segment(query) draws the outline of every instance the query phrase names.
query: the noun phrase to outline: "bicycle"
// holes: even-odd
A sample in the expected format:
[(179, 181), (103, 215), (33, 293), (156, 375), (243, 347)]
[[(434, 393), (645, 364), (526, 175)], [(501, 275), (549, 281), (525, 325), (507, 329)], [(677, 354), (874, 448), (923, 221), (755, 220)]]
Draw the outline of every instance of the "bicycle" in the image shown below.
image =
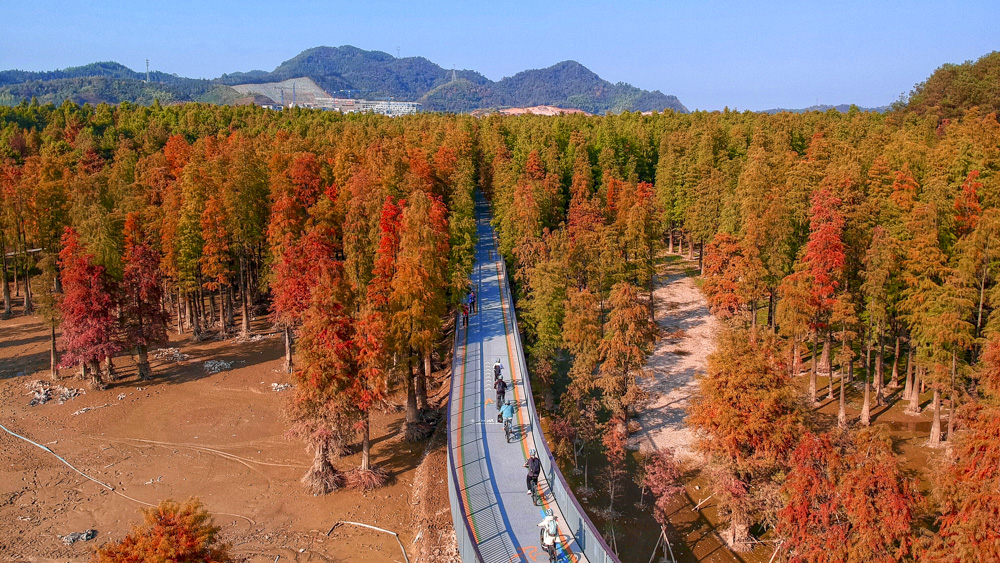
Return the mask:
[(531, 493), (532, 501), (534, 506), (539, 506), (543, 505), (543, 500), (544, 496), (541, 490), (541, 486), (536, 482), (532, 488)]
[(513, 434), (512, 422), (511, 419), (504, 419), (503, 422), (506, 441), (509, 444), (511, 437)]
[(551, 545), (545, 544), (545, 531), (540, 529), (540, 542), (542, 550), (549, 556), (549, 563), (554, 563), (558, 561), (558, 550), (556, 546), (558, 542), (558, 537)]

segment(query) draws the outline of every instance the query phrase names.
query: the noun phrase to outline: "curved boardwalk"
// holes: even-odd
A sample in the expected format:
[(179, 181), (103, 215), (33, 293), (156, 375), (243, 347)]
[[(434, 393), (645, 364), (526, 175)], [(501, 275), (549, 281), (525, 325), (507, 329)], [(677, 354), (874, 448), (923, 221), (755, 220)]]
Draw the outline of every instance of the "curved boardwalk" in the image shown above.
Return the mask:
[[(519, 340), (514, 334), (512, 305), (509, 290), (504, 292), (505, 270), (499, 258), (486, 204), (481, 197), (477, 200), (478, 242), (476, 252), (477, 263), (472, 274), (472, 286), (478, 296), (479, 310), (470, 316), (468, 328), (459, 327), (456, 339), (449, 418), (449, 446), (453, 467), (448, 478), (453, 481), (453, 515), (460, 544), (467, 528), (475, 546), (462, 553), (465, 561), (481, 560), (485, 562), (548, 561), (548, 557), (540, 547), (538, 523), (543, 519), (545, 509), (552, 508), (560, 519), (560, 561), (588, 562), (576, 537), (584, 537), (571, 530), (558, 502), (550, 491), (548, 480), (552, 477), (543, 470), (539, 482), (546, 494), (541, 507), (533, 505), (531, 497), (526, 495), (526, 469), (522, 468), (530, 449), (536, 448), (532, 427), (533, 406), (528, 405), (530, 389), (524, 382), (523, 353), (519, 348)], [(498, 357), (503, 365), (503, 376), (508, 382), (507, 398), (516, 400), (515, 437), (507, 444), (502, 425), (497, 423), (492, 367)], [(540, 456), (547, 455), (547, 448), (537, 447)], [(580, 530), (584, 523), (577, 517), (575, 524)]]

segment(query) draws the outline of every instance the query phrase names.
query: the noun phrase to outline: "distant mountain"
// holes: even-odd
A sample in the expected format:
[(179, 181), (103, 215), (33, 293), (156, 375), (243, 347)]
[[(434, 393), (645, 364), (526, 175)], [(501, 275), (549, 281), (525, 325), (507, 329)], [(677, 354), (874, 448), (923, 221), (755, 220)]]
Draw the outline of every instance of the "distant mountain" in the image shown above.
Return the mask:
[[(785, 112), (794, 113), (806, 113), (815, 111), (824, 112), (833, 109), (841, 113), (847, 113), (852, 107), (856, 107), (852, 104), (842, 104), (838, 105), (815, 105), (799, 109), (778, 108), (763, 110), (761, 113), (773, 114)], [(890, 106), (880, 106), (875, 108), (857, 107), (857, 109), (862, 112), (873, 112), (884, 113), (890, 109)]]
[[(148, 104), (155, 98), (163, 102), (206, 101), (221, 100), (215, 103), (233, 103), (244, 96), (228, 87), (251, 84), (275, 83), (298, 78), (308, 78), (333, 97), (390, 98), (405, 101), (420, 101), (427, 111), (469, 112), (476, 109), (549, 105), (566, 108), (576, 108), (593, 113), (662, 110), (688, 111), (676, 97), (640, 89), (624, 83), (612, 84), (575, 61), (565, 61), (544, 69), (525, 71), (495, 82), (472, 70), (448, 70), (422, 57), (397, 58), (381, 51), (367, 51), (351, 46), (311, 48), (282, 63), (271, 72), (257, 70), (224, 74), (215, 80), (196, 80), (158, 72), (150, 73), (150, 83), (145, 82), (146, 75), (114, 62), (104, 62), (49, 72), (0, 71), (0, 103), (12, 103), (35, 96), (42, 102), (60, 103), (65, 99), (89, 103), (129, 101)], [(244, 92), (254, 91), (250, 88), (239, 88)]]

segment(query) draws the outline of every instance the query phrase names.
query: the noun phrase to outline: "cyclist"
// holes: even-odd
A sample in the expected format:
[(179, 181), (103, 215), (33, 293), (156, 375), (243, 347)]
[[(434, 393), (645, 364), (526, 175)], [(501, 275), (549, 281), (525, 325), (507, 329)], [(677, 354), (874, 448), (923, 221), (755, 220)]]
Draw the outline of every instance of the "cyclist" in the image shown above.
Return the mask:
[(549, 555), (550, 561), (556, 561), (556, 554), (555, 543), (558, 537), (558, 525), (557, 518), (554, 514), (553, 509), (547, 509), (545, 518), (538, 525), (541, 529), (540, 533), (543, 550)]
[(504, 379), (500, 378), (495, 380), (496, 402), (498, 410), (504, 402), (505, 398), (505, 393), (507, 389), (507, 385)]
[(523, 467), (528, 468), (527, 477), (527, 495), (531, 495), (534, 489), (537, 488), (541, 465), (535, 449), (530, 449), (529, 456)]
[(499, 358), (498, 358), (495, 363), (493, 367), (494, 373), (494, 378), (495, 382), (502, 377), (502, 373), (503, 367)]
[(514, 415), (514, 407), (513, 400), (509, 400), (501, 407), (500, 412), (503, 422), (506, 431), (508, 425), (512, 426), (512, 423)]

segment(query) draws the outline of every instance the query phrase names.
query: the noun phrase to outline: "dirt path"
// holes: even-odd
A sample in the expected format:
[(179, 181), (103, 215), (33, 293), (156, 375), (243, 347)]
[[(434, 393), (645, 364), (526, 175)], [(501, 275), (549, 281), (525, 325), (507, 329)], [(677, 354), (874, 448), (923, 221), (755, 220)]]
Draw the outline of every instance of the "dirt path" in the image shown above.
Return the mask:
[(641, 383), (650, 395), (649, 405), (638, 415), (640, 429), (632, 436), (633, 444), (642, 449), (673, 448), (678, 459), (692, 458), (693, 433), (683, 424), (690, 396), (697, 390), (696, 375), (705, 371), (708, 355), (712, 350), (717, 321), (710, 313), (692, 274), (697, 263), (669, 254), (665, 263), (660, 266), (654, 296), (656, 307), (656, 321), (662, 332), (646, 365), (652, 376)]

